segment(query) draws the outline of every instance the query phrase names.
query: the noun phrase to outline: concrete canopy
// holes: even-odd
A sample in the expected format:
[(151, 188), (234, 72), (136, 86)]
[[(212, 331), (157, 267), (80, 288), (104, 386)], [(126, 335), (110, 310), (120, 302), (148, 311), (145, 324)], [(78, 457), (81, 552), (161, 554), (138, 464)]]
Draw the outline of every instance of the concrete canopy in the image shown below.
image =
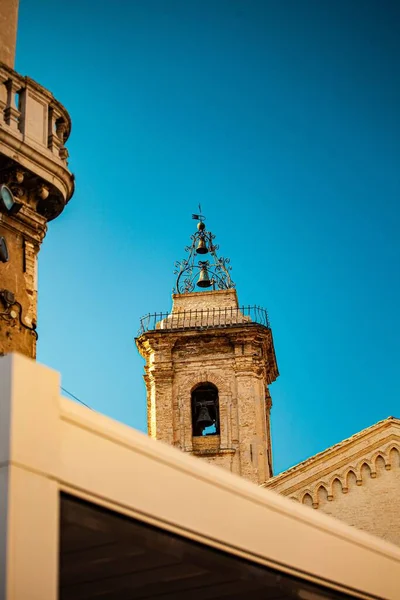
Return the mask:
[(253, 598), (320, 600), (327, 598), (379, 598), (397, 600), (400, 587), (400, 549), (294, 503), (287, 499), (178, 451), (84, 407), (59, 396), (59, 374), (22, 356), (9, 355), (0, 359), (0, 596), (5, 600), (43, 600), (91, 598), (110, 600), (137, 598), (242, 598), (251, 594)]

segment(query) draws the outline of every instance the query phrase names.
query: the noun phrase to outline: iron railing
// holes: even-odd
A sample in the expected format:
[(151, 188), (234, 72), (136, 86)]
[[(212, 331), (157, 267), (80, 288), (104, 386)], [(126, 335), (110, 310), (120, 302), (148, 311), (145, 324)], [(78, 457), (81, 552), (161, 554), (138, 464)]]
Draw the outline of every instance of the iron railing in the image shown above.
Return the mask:
[(257, 306), (243, 306), (241, 307), (228, 307), (191, 310), (185, 310), (169, 313), (163, 312), (144, 315), (140, 320), (139, 336), (148, 331), (156, 330), (203, 329), (234, 326), (245, 324), (259, 324), (265, 327), (270, 328), (267, 310)]

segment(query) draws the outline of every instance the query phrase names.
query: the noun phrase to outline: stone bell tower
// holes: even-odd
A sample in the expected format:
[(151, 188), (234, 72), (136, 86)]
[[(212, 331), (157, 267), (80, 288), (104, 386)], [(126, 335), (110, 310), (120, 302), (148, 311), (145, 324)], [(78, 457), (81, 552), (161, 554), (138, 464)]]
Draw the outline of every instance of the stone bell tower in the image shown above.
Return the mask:
[(18, 0), (1, 0), (0, 5), (0, 354), (17, 351), (35, 359), (36, 354), (37, 288), (37, 256), (49, 222), (61, 213), (74, 192), (74, 177), (68, 169), (66, 144), (71, 128), (70, 117), (61, 103), (56, 100), (50, 92), (28, 77), (19, 75), (14, 69), (14, 61), (17, 26)]
[(270, 430), (271, 399), (268, 386), (279, 376), (271, 331), (266, 311), (258, 307), (240, 307), (230, 274), (229, 259), (218, 258), (213, 234), (205, 229), (204, 216), (193, 215), (200, 220), (188, 251), (188, 258), (177, 264), (177, 280), (171, 313), (148, 315), (141, 320), (141, 329), (135, 343), (146, 362), (144, 378), (147, 390), (148, 424), (149, 435), (225, 468), (258, 484), (264, 483), (272, 474), (272, 460)]

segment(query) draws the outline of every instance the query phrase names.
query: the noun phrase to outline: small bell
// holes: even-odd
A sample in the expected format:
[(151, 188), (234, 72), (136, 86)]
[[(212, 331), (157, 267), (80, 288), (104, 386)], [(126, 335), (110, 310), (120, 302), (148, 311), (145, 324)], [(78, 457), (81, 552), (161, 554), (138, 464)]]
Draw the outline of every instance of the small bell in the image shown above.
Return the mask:
[(204, 238), (201, 238), (198, 243), (196, 250), (196, 253), (201, 254), (206, 254), (208, 253), (208, 249), (205, 241)]
[(213, 420), (211, 418), (208, 410), (206, 406), (202, 406), (199, 411), (199, 415), (196, 421), (196, 427), (200, 429), (205, 429), (203, 428), (209, 427), (214, 424)]
[(197, 282), (197, 286), (202, 288), (206, 288), (211, 287), (212, 284), (209, 277), (208, 271), (206, 266), (201, 266), (201, 268), (199, 278)]

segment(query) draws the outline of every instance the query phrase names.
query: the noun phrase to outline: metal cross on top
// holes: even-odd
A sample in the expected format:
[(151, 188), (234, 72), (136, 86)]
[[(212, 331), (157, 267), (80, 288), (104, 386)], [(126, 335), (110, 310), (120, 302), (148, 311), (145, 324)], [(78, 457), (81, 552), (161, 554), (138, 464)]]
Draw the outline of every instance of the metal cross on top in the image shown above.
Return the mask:
[(192, 214), (192, 218), (198, 221), (197, 230), (191, 237), (192, 243), (184, 249), (188, 254), (188, 258), (176, 262), (174, 274), (177, 275), (175, 293), (181, 294), (195, 291), (197, 287), (203, 289), (207, 288), (218, 289), (228, 289), (236, 287), (230, 276), (231, 267), (229, 266), (230, 258), (218, 258), (217, 253), (219, 246), (214, 244), (215, 235), (206, 230), (205, 222), (205, 217), (202, 213), (200, 204), (199, 206), (199, 214)]

